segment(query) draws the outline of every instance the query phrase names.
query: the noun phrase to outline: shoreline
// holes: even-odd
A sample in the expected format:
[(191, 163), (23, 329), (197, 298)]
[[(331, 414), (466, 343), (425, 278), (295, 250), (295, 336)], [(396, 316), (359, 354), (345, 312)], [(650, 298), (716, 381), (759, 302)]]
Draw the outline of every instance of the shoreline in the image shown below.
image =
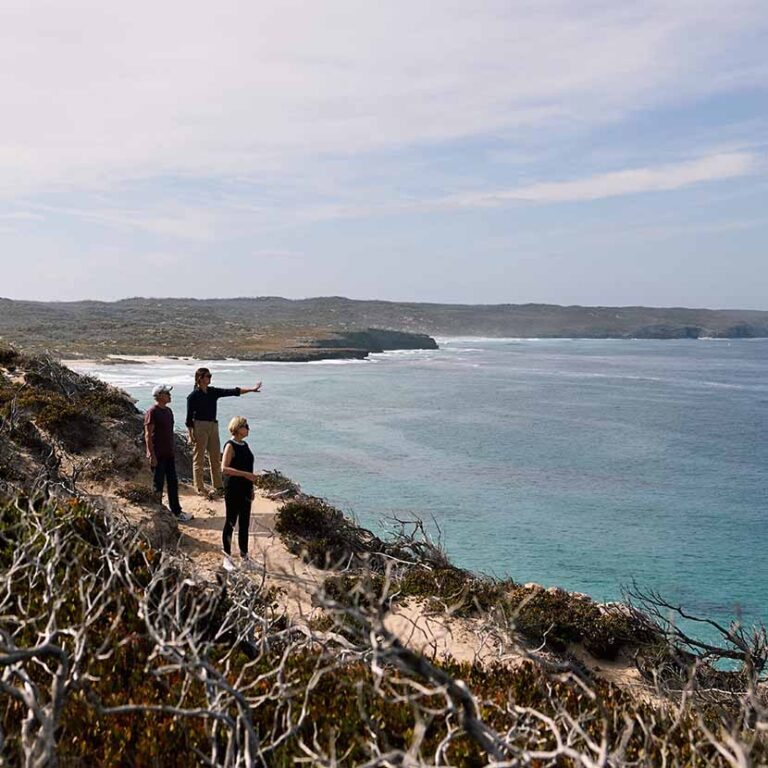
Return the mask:
[(434, 348), (411, 348), (407, 347), (377, 351), (369, 350), (318, 348), (302, 348), (294, 353), (287, 350), (251, 355), (204, 356), (175, 354), (109, 354), (99, 357), (92, 356), (74, 357), (63, 356), (56, 359), (63, 365), (77, 364), (84, 365), (147, 365), (171, 361), (190, 362), (263, 362), (267, 363), (320, 362), (331, 360), (363, 360), (370, 356), (391, 352), (437, 351), (444, 344), (456, 343), (561, 342), (603, 341), (608, 342), (656, 342), (665, 344), (669, 342), (743, 342), (748, 343), (768, 341), (768, 336), (753, 337), (725, 336), (675, 337), (662, 338), (656, 337), (584, 336), (542, 336), (434, 336), (434, 340), (438, 346)]
[(169, 361), (195, 362), (203, 359), (190, 356), (137, 355), (109, 355), (99, 358), (93, 357), (71, 358), (59, 358), (59, 364), (69, 367), (72, 365), (146, 365), (167, 363)]

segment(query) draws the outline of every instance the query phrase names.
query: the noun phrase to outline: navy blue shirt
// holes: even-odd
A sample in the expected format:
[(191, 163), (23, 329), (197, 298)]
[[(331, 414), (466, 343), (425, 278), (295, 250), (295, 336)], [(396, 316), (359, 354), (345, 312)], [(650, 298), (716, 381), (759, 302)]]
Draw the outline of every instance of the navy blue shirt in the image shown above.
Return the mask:
[(195, 420), (206, 421), (217, 421), (217, 400), (222, 397), (236, 396), (240, 396), (241, 392), (240, 388), (226, 389), (209, 386), (206, 391), (198, 388), (194, 389), (187, 397), (187, 409), (186, 426), (192, 429)]

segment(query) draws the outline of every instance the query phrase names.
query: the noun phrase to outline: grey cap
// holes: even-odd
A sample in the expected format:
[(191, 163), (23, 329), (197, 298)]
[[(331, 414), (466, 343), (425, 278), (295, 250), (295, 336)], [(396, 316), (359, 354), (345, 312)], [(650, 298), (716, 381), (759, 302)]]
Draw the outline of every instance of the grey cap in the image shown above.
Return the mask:
[(158, 384), (153, 388), (152, 393), (153, 397), (157, 397), (160, 394), (165, 393), (170, 394), (171, 390), (173, 389), (173, 385), (162, 384)]

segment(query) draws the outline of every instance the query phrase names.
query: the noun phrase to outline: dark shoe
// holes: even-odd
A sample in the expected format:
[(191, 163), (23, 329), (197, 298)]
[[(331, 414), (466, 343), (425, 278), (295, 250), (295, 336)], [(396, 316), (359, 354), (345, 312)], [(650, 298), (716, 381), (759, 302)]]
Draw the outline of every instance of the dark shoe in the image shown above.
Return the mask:
[(176, 517), (177, 521), (182, 523), (186, 523), (194, 519), (194, 515), (189, 513), (181, 512)]

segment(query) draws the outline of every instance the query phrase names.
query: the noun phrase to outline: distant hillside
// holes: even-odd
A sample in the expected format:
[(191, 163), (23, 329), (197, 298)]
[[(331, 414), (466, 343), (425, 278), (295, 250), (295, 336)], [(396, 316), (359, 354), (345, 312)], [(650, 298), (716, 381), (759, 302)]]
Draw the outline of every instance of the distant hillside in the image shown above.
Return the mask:
[(508, 337), (642, 338), (651, 339), (715, 337), (724, 338), (768, 337), (768, 311), (630, 307), (589, 307), (534, 304), (468, 305), (360, 301), (337, 297), (291, 300), (275, 297), (224, 299), (128, 299), (115, 302), (31, 302), (0, 299), (0, 337), (34, 350), (44, 349), (63, 356), (154, 353), (214, 357), (237, 356), (255, 359), (311, 359), (321, 357), (363, 356), (380, 348), (429, 348), (431, 339), (388, 336), (375, 328), (412, 334)]

